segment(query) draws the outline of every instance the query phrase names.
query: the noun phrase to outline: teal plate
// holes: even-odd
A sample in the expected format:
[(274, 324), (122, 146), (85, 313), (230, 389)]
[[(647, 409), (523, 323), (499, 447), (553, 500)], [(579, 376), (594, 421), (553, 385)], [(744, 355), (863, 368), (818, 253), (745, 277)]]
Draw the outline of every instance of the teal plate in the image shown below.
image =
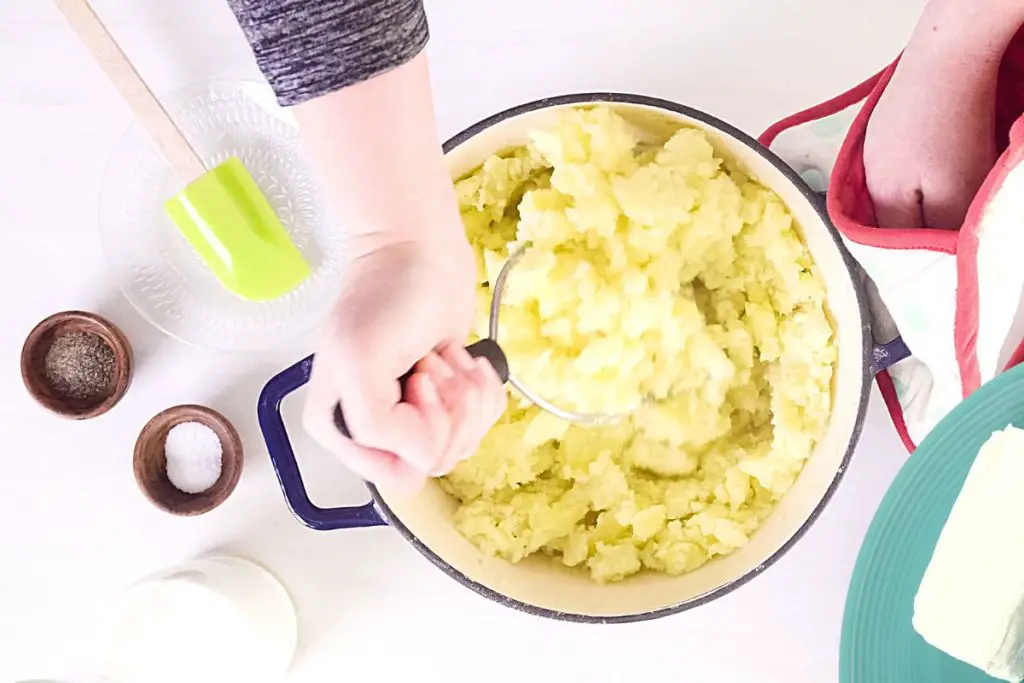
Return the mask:
[(912, 628), (913, 601), (940, 534), (977, 453), (992, 433), (1012, 425), (1024, 428), (1024, 365), (1006, 372), (979, 389), (938, 424), (903, 467), (886, 494), (870, 526), (856, 563), (844, 612), (840, 656), (840, 683), (982, 683), (998, 681), (928, 645)]

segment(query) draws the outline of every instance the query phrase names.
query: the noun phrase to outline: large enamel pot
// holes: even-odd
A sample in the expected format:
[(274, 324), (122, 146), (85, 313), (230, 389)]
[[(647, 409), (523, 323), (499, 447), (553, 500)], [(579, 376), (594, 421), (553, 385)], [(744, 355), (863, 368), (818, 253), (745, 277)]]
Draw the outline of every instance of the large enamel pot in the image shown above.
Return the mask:
[(320, 530), (390, 525), (439, 569), (471, 590), (504, 605), (541, 616), (580, 622), (627, 622), (661, 617), (702, 605), (743, 585), (777, 560), (804, 535), (833, 495), (859, 438), (877, 358), (899, 359), (907, 353), (898, 340), (891, 349), (873, 349), (868, 312), (854, 266), (826, 214), (823, 201), (780, 159), (749, 136), (710, 115), (671, 102), (640, 96), (602, 93), (563, 96), (525, 104), (483, 120), (452, 138), (443, 146), (453, 179), (478, 167), (489, 155), (525, 143), (530, 130), (548, 125), (560, 110), (580, 104), (608, 104), (641, 126), (669, 131), (682, 124), (708, 130), (719, 152), (732, 159), (781, 197), (793, 214), (827, 285), (828, 304), (836, 326), (839, 352), (833, 387), (833, 408), (827, 431), (795, 484), (747, 546), (679, 578), (646, 572), (616, 584), (598, 585), (581, 572), (559, 567), (544, 557), (534, 557), (517, 564), (485, 556), (456, 531), (451, 520), (457, 504), (435, 484), (410, 499), (393, 498), (368, 485), (372, 501), (360, 507), (322, 509), (308, 498), (280, 412), (281, 399), (308, 381), (313, 357), (306, 358), (269, 380), (258, 402), (259, 420), (280, 485), (291, 510), (305, 525)]

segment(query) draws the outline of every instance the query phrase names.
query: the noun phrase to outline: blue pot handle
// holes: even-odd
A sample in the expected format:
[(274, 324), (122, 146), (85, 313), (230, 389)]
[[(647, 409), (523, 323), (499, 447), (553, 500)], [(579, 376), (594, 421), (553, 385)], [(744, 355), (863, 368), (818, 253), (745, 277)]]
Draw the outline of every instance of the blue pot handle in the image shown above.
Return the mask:
[[(270, 379), (261, 392), (257, 409), (259, 422), (276, 475), (288, 505), (295, 516), (308, 527), (319, 530), (329, 530), (381, 526), (386, 524), (371, 502), (359, 506), (320, 508), (309, 499), (280, 411), (281, 401), (289, 394), (308, 382), (312, 368), (313, 356), (309, 356)], [(911, 352), (901, 337), (890, 342), (874, 345), (870, 368), (873, 375), (910, 356)]]
[(289, 394), (308, 382), (312, 370), (313, 356), (309, 356), (274, 376), (264, 387), (259, 398), (257, 410), (260, 427), (266, 443), (271, 461), (286, 501), (294, 515), (306, 526), (319, 530), (329, 530), (381, 526), (386, 524), (376, 510), (372, 502), (359, 506), (323, 508), (317, 506), (309, 499), (280, 410), (281, 401)]
[(870, 361), (870, 371), (872, 375), (877, 375), (878, 373), (886, 370), (893, 365), (911, 356), (911, 351), (901, 337), (898, 337), (893, 340), (884, 344), (874, 344), (873, 349), (872, 358)]

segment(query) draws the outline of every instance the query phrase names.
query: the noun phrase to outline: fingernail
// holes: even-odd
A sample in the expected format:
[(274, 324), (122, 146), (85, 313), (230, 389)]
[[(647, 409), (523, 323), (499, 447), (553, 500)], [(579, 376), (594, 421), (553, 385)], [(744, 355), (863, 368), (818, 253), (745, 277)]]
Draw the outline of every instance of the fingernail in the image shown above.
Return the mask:
[(435, 468), (431, 475), (434, 477), (441, 477), (446, 476), (453, 471), (460, 461), (449, 456), (448, 456)]
[(438, 390), (435, 384), (429, 375), (423, 374), (421, 381), (421, 386), (422, 398), (427, 402), (433, 404), (440, 404), (440, 398)]
[(424, 372), (437, 375), (442, 380), (448, 380), (455, 376), (455, 372), (445, 360), (435, 353), (432, 353), (423, 360), (423, 368)]
[(444, 462), (439, 467), (435, 469), (435, 474), (432, 476), (446, 476), (456, 469), (456, 467), (464, 461), (469, 459), (476, 452), (470, 452), (455, 456), (448, 456)]
[(463, 371), (472, 371), (475, 366), (475, 359), (463, 348), (459, 347), (454, 349), (452, 354)]
[(496, 376), (497, 373), (490, 361), (485, 357), (475, 358), (476, 366), (481, 369), (490, 372)]
[(442, 465), (435, 469), (431, 476), (434, 477), (444, 477), (450, 475), (462, 460), (455, 460), (457, 461), (442, 464)]
[(442, 462), (430, 472), (430, 477), (443, 477), (450, 473), (453, 468), (455, 463), (451, 463), (447, 459)]

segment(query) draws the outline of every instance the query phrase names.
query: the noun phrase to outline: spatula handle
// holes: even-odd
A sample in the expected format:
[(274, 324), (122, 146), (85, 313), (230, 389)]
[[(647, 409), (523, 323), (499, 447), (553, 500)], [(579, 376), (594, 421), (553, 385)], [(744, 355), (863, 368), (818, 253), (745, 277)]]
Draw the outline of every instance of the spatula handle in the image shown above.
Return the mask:
[[(508, 364), (505, 354), (496, 341), (489, 339), (483, 339), (465, 348), (473, 358), (486, 358), (495, 369), (502, 383), (508, 382), (509, 373)], [(334, 423), (341, 434), (347, 438), (351, 438), (340, 403), (335, 406), (334, 415)], [(413, 373), (411, 369), (399, 379), (403, 397), (405, 395), (406, 385)]]
[(55, 0), (57, 7), (131, 109), (139, 122), (146, 130), (182, 180), (188, 183), (204, 174), (206, 169), (201, 159), (141, 77), (86, 0)]

